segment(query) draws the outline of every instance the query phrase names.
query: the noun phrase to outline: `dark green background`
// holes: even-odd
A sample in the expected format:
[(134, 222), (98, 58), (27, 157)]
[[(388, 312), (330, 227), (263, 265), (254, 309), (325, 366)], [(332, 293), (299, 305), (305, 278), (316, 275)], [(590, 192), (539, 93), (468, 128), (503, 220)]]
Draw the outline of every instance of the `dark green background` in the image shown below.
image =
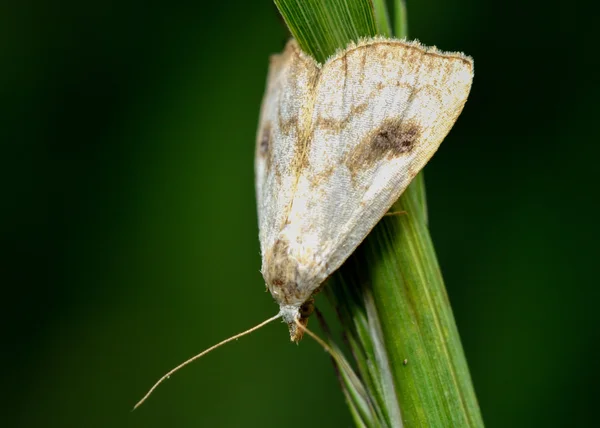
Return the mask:
[[(343, 427), (352, 425), (328, 357), (312, 340), (290, 345), (285, 326), (274, 324), (211, 355), (170, 379), (140, 410), (130, 413), (131, 407), (163, 372), (207, 346), (273, 315), (277, 310), (261, 279), (253, 183), (253, 144), (269, 55), (281, 50), (288, 36), (272, 2), (263, 0), (183, 3), (107, 2), (3, 5), (0, 17), (0, 120), (2, 203), (0, 214), (3, 246), (1, 315), (2, 419), (8, 427), (282, 427)], [(598, 103), (600, 92), (591, 49), (585, 48), (585, 26), (577, 22), (573, 8), (530, 3), (511, 10), (506, 2), (408, 1), (411, 36), (445, 50), (462, 50), (475, 58), (474, 87), (463, 114), (426, 171), (431, 229), (485, 421), (489, 427), (583, 426), (590, 422), (600, 379), (593, 346), (598, 345), (597, 211)]]

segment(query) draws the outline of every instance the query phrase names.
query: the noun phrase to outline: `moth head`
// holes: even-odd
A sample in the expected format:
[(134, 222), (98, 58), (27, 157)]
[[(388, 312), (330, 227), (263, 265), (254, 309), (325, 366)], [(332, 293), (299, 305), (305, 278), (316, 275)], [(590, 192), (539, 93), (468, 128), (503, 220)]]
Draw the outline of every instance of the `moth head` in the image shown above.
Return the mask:
[(308, 319), (314, 311), (314, 298), (309, 298), (306, 302), (299, 306), (295, 305), (285, 306), (280, 306), (280, 314), (282, 318), (288, 325), (291, 341), (298, 342), (301, 340), (305, 332), (304, 327), (306, 327), (308, 323)]

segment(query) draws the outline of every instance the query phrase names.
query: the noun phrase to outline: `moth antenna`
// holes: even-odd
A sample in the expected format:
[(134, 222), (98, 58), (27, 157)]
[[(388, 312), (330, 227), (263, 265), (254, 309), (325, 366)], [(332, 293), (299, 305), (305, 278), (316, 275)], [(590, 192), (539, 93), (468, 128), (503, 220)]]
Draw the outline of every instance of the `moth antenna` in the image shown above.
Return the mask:
[(282, 316), (278, 312), (278, 314), (247, 330), (230, 337), (214, 345), (180, 364), (165, 374), (153, 385), (139, 402), (133, 407), (132, 411), (136, 409), (146, 401), (146, 400), (163, 381), (169, 378), (169, 377), (180, 369), (223, 345), (253, 332), (259, 329)]

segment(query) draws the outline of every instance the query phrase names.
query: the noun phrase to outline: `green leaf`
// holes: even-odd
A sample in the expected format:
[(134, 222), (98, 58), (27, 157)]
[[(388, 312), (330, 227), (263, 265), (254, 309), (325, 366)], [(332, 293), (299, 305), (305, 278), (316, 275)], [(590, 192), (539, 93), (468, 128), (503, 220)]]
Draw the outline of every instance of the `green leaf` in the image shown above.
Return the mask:
[[(345, 342), (355, 361), (355, 370), (348, 364), (332, 336), (327, 338), (339, 373), (341, 386), (357, 426), (378, 427), (434, 427), (443, 426), (482, 427), (483, 423), (457, 329), (427, 226), (427, 208), (424, 180), (421, 172), (393, 206), (392, 211), (405, 213), (384, 217), (349, 259), (332, 277), (325, 290), (342, 323)], [(351, 41), (376, 35), (391, 36), (391, 27), (384, 0), (286, 0), (275, 0), (291, 32), (305, 51), (321, 62)], [(404, 0), (394, 0), (394, 29), (399, 38), (406, 37), (408, 28)]]
[(404, 38), (408, 37), (408, 27), (407, 16), (406, 5), (404, 0), (394, 0), (394, 13), (395, 29), (395, 33), (398, 38)]
[(385, 0), (373, 0), (374, 10), (377, 26), (378, 34), (383, 36), (390, 37), (392, 36), (392, 31), (388, 13)]
[(372, 4), (368, 1), (324, 0), (273, 0), (276, 5), (294, 37), (298, 42), (301, 48), (315, 58), (318, 62), (322, 63), (339, 49), (343, 48), (351, 41), (357, 41), (361, 38), (377, 35), (376, 23)]

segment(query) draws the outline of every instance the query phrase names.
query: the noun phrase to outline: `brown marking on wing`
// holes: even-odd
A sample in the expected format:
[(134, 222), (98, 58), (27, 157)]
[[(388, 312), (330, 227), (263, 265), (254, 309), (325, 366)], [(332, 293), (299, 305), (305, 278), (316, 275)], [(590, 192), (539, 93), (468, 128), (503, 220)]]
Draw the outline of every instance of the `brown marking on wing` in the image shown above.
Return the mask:
[(421, 85), (419, 91), (436, 100), (438, 104), (443, 105), (444, 105), (443, 93), (437, 88), (433, 85)]
[[(360, 75), (359, 84), (362, 85), (364, 81), (364, 79), (365, 73), (364, 73), (366, 66), (367, 55), (367, 51), (366, 49), (362, 51), (363, 54), (361, 60), (361, 69), (362, 71)], [(348, 55), (351, 51), (348, 51), (344, 53), (344, 57), (347, 57)]]
[(347, 57), (345, 54), (341, 59), (343, 64), (344, 74), (344, 89), (346, 84), (348, 76), (348, 64)]
[(281, 116), (280, 114), (278, 117), (278, 123), (280, 131), (285, 135), (289, 135), (294, 129), (298, 134), (298, 117), (294, 116), (284, 120)]
[(336, 168), (336, 166), (331, 166), (326, 169), (318, 173), (314, 174), (311, 178), (311, 184), (312, 186), (315, 190), (320, 187), (321, 183), (326, 180), (332, 175)]
[[(291, 170), (297, 178), (296, 185), (303, 170), (309, 165), (308, 156), (313, 139), (313, 133), (312, 112), (314, 104), (314, 96), (307, 102), (311, 103), (305, 107), (301, 113), (301, 117), (296, 119), (296, 130), (297, 144), (296, 142), (294, 156), (292, 161)], [(320, 70), (315, 67), (314, 73), (311, 77), (308, 83), (313, 89), (313, 94), (315, 93), (314, 89), (318, 82), (320, 75)]]
[(265, 256), (265, 270), (263, 274), (265, 280), (268, 288), (276, 301), (280, 304), (287, 304), (298, 299), (300, 293), (297, 286), (297, 263), (293, 258), (289, 256), (289, 244), (287, 240), (282, 239), (278, 239)]
[(386, 120), (376, 129), (368, 134), (349, 154), (345, 162), (353, 176), (364, 169), (373, 167), (376, 162), (383, 159), (390, 160), (402, 156), (411, 152), (415, 146), (421, 134), (421, 128), (415, 121), (403, 121), (399, 118)]
[(347, 119), (341, 120), (334, 119), (330, 118), (326, 118), (319, 116), (316, 120), (315, 129), (319, 129), (329, 131), (336, 133), (342, 130), (342, 129), (347, 123)]
[(320, 116), (316, 118), (315, 125), (315, 129), (323, 130), (328, 131), (335, 134), (340, 132), (358, 115), (362, 114), (367, 110), (368, 106), (368, 102), (365, 102), (352, 106), (348, 115), (342, 119), (334, 119)]
[(349, 116), (344, 121), (348, 121), (355, 116), (363, 113), (367, 110), (368, 106), (368, 102), (364, 102), (352, 106), (350, 110)]

